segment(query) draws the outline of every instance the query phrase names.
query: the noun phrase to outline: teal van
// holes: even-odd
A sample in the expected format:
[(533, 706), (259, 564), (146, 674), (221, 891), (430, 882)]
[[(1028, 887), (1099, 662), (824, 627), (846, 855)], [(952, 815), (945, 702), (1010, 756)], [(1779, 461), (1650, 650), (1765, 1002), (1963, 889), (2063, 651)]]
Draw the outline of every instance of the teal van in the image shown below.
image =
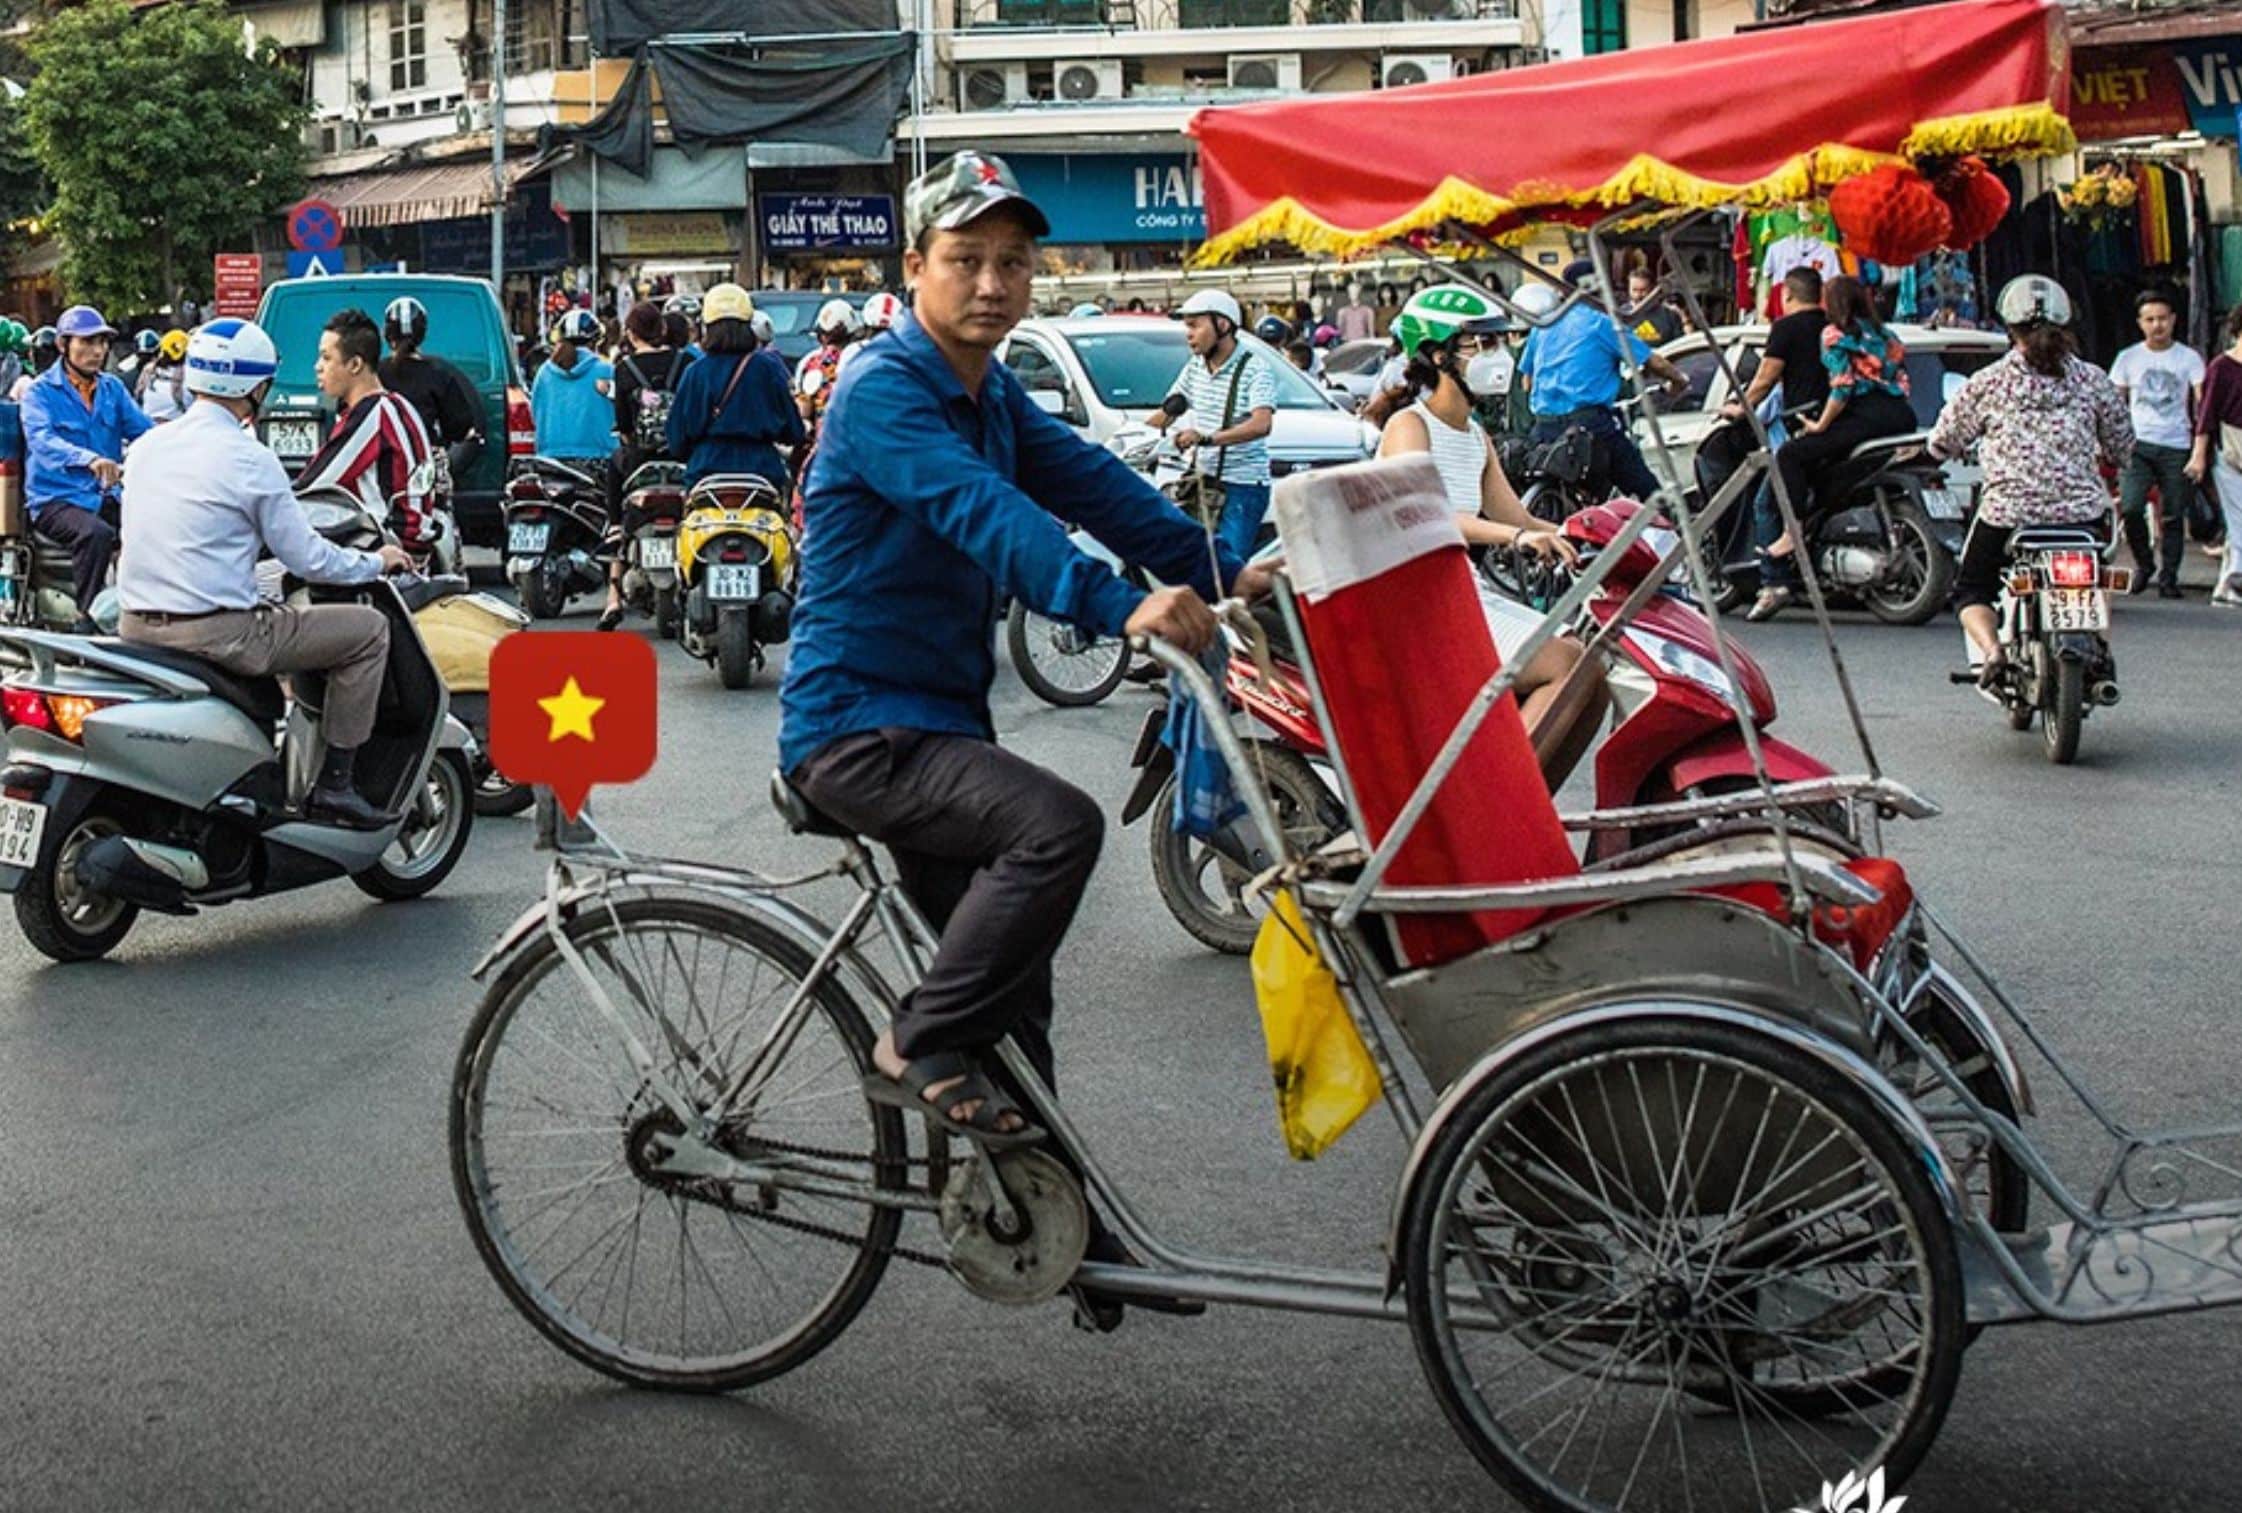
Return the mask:
[(464, 476), (454, 478), (454, 509), (463, 537), (472, 544), (500, 545), (502, 495), (510, 455), (534, 451), (534, 429), (514, 347), (490, 284), (483, 279), (404, 273), (299, 278), (274, 284), (265, 291), (256, 319), (274, 340), (280, 356), (279, 375), (259, 421), (259, 434), (293, 475), (311, 457), (332, 427), (334, 406), (319, 393), (313, 374), (323, 327), (337, 311), (355, 306), (380, 326), (388, 304), (405, 295), (418, 299), (428, 311), (430, 336), (423, 350), (459, 367), (483, 403), (485, 447)]

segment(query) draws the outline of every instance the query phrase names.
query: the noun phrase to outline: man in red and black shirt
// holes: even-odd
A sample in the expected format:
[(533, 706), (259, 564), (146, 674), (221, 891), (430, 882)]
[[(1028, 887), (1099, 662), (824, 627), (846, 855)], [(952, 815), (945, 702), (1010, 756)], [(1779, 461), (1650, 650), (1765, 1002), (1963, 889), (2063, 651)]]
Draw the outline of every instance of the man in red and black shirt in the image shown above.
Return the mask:
[(338, 403), (338, 423), (326, 443), (306, 464), (295, 483), (299, 493), (318, 488), (339, 488), (358, 498), (377, 519), (384, 519), (407, 551), (424, 555), (434, 544), (427, 474), (421, 471), (433, 452), (429, 435), (417, 408), (404, 397), (384, 388), (380, 376), (381, 335), (370, 317), (355, 308), (337, 312), (322, 333), (315, 374), (320, 391)]

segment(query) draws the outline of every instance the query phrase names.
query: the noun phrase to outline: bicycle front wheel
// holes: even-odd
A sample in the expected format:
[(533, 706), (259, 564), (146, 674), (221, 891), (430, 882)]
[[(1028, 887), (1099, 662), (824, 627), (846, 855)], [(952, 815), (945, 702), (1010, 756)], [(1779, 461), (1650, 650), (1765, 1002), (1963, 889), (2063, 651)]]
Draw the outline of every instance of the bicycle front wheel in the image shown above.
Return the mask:
[[(836, 1339), (874, 1291), (892, 1252), (900, 1211), (778, 1186), (681, 1177), (657, 1169), (664, 1139), (680, 1126), (629, 1061), (623, 1040), (549, 936), (524, 948), (495, 980), (467, 1033), (455, 1072), (449, 1132), (455, 1190), (480, 1253), (509, 1300), (554, 1344), (594, 1369), (636, 1385), (705, 1392), (732, 1390), (794, 1369)], [(657, 1062), (657, 1074), (705, 1112), (768, 1036), (808, 976), (812, 958), (785, 934), (735, 910), (686, 898), (641, 898), (585, 908), (564, 929), (601, 988)], [(860, 1079), (871, 1067), (872, 1032), (856, 1003), (830, 976), (819, 984), (798, 1027), (717, 1141), (739, 1160), (813, 1152), (822, 1166), (848, 1165), (879, 1189), (905, 1186), (908, 1152), (900, 1113), (864, 1099)]]

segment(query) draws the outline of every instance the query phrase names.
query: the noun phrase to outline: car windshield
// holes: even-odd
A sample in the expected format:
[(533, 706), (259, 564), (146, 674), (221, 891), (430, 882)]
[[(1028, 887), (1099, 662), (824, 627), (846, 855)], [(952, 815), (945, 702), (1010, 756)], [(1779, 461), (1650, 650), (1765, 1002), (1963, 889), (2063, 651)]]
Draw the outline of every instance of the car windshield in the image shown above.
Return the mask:
[[(1130, 411), (1155, 409), (1170, 390), (1190, 353), (1181, 324), (1113, 318), (1109, 327), (1067, 333), (1064, 338), (1073, 346), (1101, 402), (1109, 408)], [(1338, 407), (1327, 395), (1279, 353), (1248, 334), (1239, 338), (1256, 357), (1271, 364), (1276, 373), (1278, 410), (1330, 410)]]
[(272, 338), (280, 355), (275, 387), (298, 395), (315, 389), (314, 371), (323, 327), (339, 310), (349, 306), (362, 309), (379, 327), (388, 301), (409, 291), (428, 311), (430, 335), (424, 350), (455, 364), (478, 390), (501, 381), (495, 369), (489, 334), (497, 316), (487, 294), (478, 289), (432, 283), (394, 289), (362, 288), (333, 293), (315, 284), (275, 287), (257, 318)]
[[(815, 315), (825, 302), (837, 296), (807, 291), (767, 291), (753, 295), (756, 309), (771, 320), (776, 348), (791, 361), (797, 361), (808, 353), (815, 344)], [(864, 296), (852, 295), (843, 296), (860, 309)]]

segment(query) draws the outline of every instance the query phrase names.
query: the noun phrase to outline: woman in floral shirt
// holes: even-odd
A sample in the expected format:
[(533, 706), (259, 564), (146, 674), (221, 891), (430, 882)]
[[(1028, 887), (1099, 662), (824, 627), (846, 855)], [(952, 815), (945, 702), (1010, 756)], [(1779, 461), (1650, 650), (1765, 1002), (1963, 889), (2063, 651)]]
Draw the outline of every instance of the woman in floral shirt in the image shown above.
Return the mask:
[(2119, 463), (2130, 454), (2134, 438), (2127, 407), (2104, 370), (2078, 358), (2068, 324), (2071, 313), (2068, 297), (2054, 281), (2028, 274), (2003, 288), (1996, 307), (2013, 340), (2008, 355), (1972, 376), (1947, 405), (1929, 441), (1935, 456), (1957, 458), (1975, 445), (1983, 475), (1977, 512), (1965, 543), (1955, 591), (1962, 626), (1979, 661), (1981, 686), (1992, 687), (2002, 672), (1994, 604), (2012, 530), (2021, 526), (2093, 523), (2105, 531), (2112, 499), (2098, 462)]
[[(1909, 400), (1904, 346), (1880, 318), (1873, 295), (1857, 278), (1836, 277), (1824, 283), (1823, 303), (1828, 322), (1822, 333), (1822, 362), (1830, 377), (1830, 392), (1820, 415), (1804, 422), (1777, 452), (1774, 462), (1789, 499), (1809, 539), (1815, 522), (1836, 503), (1819, 497), (1818, 476), (1872, 439), (1912, 432), (1919, 425)], [(1771, 618), (1790, 602), (1798, 580), (1794, 544), (1787, 534), (1767, 548), (1762, 574), (1763, 590), (1746, 617), (1758, 622)]]

